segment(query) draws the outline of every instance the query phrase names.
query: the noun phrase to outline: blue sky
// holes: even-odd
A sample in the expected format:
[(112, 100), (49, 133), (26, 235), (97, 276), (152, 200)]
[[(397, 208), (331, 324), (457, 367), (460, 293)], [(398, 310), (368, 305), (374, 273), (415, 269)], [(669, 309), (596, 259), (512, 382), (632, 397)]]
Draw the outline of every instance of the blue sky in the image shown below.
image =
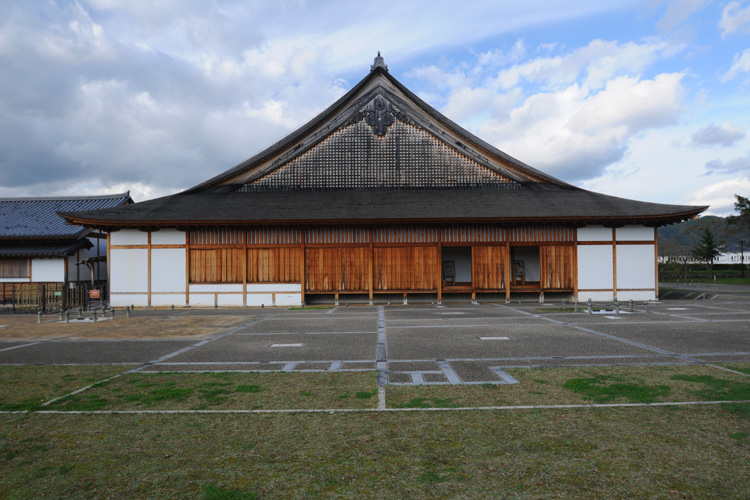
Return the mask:
[(731, 214), (734, 194), (750, 196), (750, 1), (715, 2), (699, 0), (651, 1), (418, 1), (389, 4), (349, 1), (101, 0), (57, 1), (11, 0), (0, 7), (0, 196), (89, 194), (130, 190), (137, 201), (178, 192), (232, 167), (306, 122), (366, 76), (378, 49), (396, 78), (454, 121), (516, 158), (576, 185), (612, 195), (664, 203), (711, 205), (710, 214)]

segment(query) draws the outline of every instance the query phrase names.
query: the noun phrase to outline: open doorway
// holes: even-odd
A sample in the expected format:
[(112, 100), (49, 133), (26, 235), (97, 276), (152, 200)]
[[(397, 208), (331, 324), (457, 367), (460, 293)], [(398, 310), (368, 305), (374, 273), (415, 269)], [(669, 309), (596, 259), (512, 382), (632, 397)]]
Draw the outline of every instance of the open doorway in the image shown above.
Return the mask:
[(540, 246), (517, 246), (511, 248), (511, 284), (518, 286), (528, 285), (539, 286), (541, 273), (540, 258)]
[(471, 247), (448, 247), (442, 246), (442, 279), (443, 287), (472, 287), (472, 252)]

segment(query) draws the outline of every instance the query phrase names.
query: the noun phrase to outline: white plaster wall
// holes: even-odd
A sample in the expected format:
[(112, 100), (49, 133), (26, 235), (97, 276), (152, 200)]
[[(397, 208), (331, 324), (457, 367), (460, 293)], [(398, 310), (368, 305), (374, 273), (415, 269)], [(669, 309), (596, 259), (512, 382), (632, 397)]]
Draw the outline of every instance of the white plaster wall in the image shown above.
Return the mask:
[(578, 259), (578, 286), (579, 290), (592, 289), (613, 289), (613, 254), (611, 245), (579, 245), (577, 249)]
[(146, 232), (132, 229), (127, 229), (118, 231), (110, 233), (110, 245), (146, 245), (148, 242), (148, 237)]
[(29, 278), (0, 278), (0, 283), (25, 283), (30, 281)]
[(540, 281), (540, 252), (539, 247), (514, 247), (512, 255), (514, 260), (524, 260), (525, 278), (526, 282), (533, 281)]
[[(617, 245), (617, 288), (655, 288), (655, 254), (653, 245)], [(618, 298), (621, 293), (618, 290)]]
[(114, 307), (126, 307), (132, 305), (140, 307), (144, 307), (148, 305), (148, 296), (145, 294), (122, 294), (110, 293), (110, 305)]
[(648, 227), (641, 225), (629, 225), (616, 229), (616, 239), (619, 241), (654, 241), (654, 228)]
[(656, 300), (656, 291), (618, 291), (617, 295), (618, 299), (621, 303), (631, 300), (638, 301), (643, 301), (645, 300), (652, 301)]
[(210, 306), (214, 306), (214, 294), (191, 294), (189, 297), (190, 306), (195, 306), (199, 307), (203, 306), (207, 307)]
[(291, 283), (289, 284), (247, 284), (247, 292), (297, 292), (301, 292), (301, 284)]
[(151, 249), (151, 287), (152, 293), (165, 292), (184, 292), (186, 280), (185, 270), (186, 264), (186, 253), (185, 249)]
[(586, 226), (577, 230), (577, 237), (578, 241), (612, 241), (612, 230), (613, 229), (598, 225)]
[(31, 281), (36, 282), (62, 282), (65, 280), (64, 263), (64, 258), (51, 258), (49, 259), (32, 259), (31, 266)]
[(587, 302), (590, 298), (593, 302), (600, 301), (604, 301), (608, 302), (613, 300), (614, 296), (612, 292), (593, 292), (579, 291), (578, 300), (580, 302)]
[(301, 294), (276, 294), (276, 306), (300, 306), (302, 302)]
[(174, 229), (163, 229), (151, 233), (151, 241), (152, 245), (185, 245), (186, 239), (185, 232)]
[(243, 306), (243, 296), (240, 294), (218, 294), (218, 306)]
[[(247, 295), (247, 305), (250, 306), (260, 307), (261, 305), (270, 306), (273, 304), (273, 298), (271, 294), (257, 294)], [(301, 299), (299, 299), (299, 294), (297, 304), (301, 306)], [(277, 295), (277, 304), (278, 302), (279, 295)]]
[(167, 294), (161, 295), (152, 293), (151, 300), (151, 306), (169, 306), (173, 305), (181, 307), (184, 307), (186, 304), (186, 299), (185, 294)]
[(448, 247), (442, 247), (442, 262), (451, 261), (455, 262), (455, 282), (471, 282), (472, 278), (471, 267), (471, 247), (454, 248)]
[[(191, 284), (189, 288), (191, 293), (195, 292), (199, 293), (202, 292), (207, 293), (222, 292), (237, 292), (242, 293), (243, 289), (243, 284)], [(183, 260), (183, 267), (185, 265)], [(192, 297), (191, 300), (192, 303)]]
[(114, 293), (118, 292), (143, 293), (148, 293), (148, 251), (145, 249), (110, 249), (110, 255), (111, 259), (110, 266), (110, 291)]

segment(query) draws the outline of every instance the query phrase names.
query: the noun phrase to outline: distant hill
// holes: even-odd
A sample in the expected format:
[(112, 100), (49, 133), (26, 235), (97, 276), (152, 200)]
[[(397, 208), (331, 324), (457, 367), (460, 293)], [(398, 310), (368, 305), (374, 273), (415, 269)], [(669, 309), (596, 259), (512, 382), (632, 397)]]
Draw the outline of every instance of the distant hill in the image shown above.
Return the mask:
[(683, 248), (688, 252), (698, 241), (705, 227), (711, 230), (715, 238), (724, 248), (723, 252), (739, 251), (739, 241), (744, 240), (746, 249), (750, 249), (750, 232), (738, 230), (736, 226), (727, 225), (725, 217), (705, 216), (697, 219), (658, 228), (660, 254), (662, 249), (668, 249)]

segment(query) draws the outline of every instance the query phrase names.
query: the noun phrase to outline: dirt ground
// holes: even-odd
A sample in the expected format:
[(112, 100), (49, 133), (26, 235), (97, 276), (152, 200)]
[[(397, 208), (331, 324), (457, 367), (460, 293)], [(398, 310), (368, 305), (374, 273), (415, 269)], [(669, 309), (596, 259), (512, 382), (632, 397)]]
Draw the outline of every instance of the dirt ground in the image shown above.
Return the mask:
[(81, 322), (74, 319), (77, 315), (71, 314), (70, 324), (60, 323), (58, 315), (44, 315), (42, 324), (38, 324), (37, 315), (0, 315), (0, 340), (5, 341), (21, 340), (80, 339), (92, 340), (101, 339), (176, 339), (184, 338), (197, 339), (210, 337), (247, 322), (247, 317), (237, 316), (159, 316), (125, 317), (122, 311), (113, 319), (100, 320), (96, 322)]

